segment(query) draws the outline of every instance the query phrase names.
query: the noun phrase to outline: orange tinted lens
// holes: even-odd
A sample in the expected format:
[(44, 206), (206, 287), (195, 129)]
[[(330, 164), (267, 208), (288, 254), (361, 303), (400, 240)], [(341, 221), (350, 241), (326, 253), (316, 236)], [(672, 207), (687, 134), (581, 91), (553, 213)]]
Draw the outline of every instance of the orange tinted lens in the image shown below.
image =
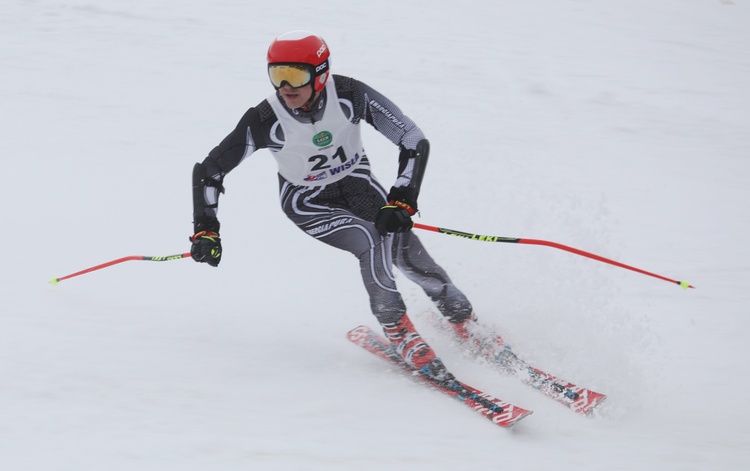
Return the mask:
[(294, 88), (301, 87), (310, 83), (312, 77), (309, 69), (303, 66), (285, 65), (271, 65), (269, 68), (269, 76), (273, 85), (277, 88), (280, 88), (285, 81)]

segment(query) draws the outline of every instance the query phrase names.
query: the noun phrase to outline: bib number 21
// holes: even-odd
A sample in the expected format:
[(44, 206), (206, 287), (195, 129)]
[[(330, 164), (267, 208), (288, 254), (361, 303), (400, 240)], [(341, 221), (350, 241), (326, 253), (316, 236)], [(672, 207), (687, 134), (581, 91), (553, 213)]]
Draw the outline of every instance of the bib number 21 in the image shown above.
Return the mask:
[(307, 160), (313, 165), (310, 171), (317, 171), (331, 168), (332, 166), (329, 162), (336, 159), (340, 160), (341, 164), (345, 163), (348, 159), (344, 151), (343, 147), (339, 146), (336, 151), (334, 155), (330, 157), (326, 155), (322, 154), (314, 155)]

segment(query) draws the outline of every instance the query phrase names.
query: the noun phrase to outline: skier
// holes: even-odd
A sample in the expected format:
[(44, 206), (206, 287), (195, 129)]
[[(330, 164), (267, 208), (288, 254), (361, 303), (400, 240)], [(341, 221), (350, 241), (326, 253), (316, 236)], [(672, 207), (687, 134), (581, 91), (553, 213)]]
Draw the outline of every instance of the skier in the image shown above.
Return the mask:
[[(247, 111), (234, 130), (193, 170), (194, 232), (190, 254), (194, 260), (218, 267), (222, 254), (217, 215), (219, 195), (224, 192), (223, 181), (227, 174), (257, 150), (267, 148), (277, 160), (282, 210), (301, 230), (324, 243), (350, 252), (358, 259), (362, 278), (369, 296), (371, 309), (389, 339), (407, 363), (436, 379), (453, 378), (433, 350), (422, 338), (407, 315), (405, 305), (397, 289), (392, 271), (393, 264), (426, 292), (462, 340), (470, 338), (469, 324), (476, 321), (470, 302), (429, 255), (411, 229), (429, 151), (429, 144), (421, 129), (387, 98), (372, 88), (352, 78), (331, 74), (328, 47), (321, 37), (305, 31), (293, 31), (277, 37), (270, 45), (267, 55), (269, 78), (276, 92)], [(386, 192), (371, 173), (368, 159), (363, 148), (359, 124), (366, 121), (400, 148), (398, 175), (390, 191)]]

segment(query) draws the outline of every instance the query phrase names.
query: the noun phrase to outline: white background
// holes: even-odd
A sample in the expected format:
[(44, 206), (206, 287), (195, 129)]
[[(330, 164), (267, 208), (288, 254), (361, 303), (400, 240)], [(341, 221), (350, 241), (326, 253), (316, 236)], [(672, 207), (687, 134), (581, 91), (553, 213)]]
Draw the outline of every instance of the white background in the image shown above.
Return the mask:
[[(7, 0), (0, 14), (0, 142), (3, 237), (0, 277), (0, 468), (7, 470), (97, 470), (652, 469), (665, 470), (746, 469), (750, 456), (748, 391), (750, 136), (750, 8), (745, 0), (539, 0), (330, 2)], [(345, 332), (361, 323), (375, 327), (354, 257), (319, 243), (294, 227), (278, 209), (275, 164), (267, 151), (259, 151), (226, 178), (220, 213), (225, 256), (219, 269), (185, 260), (156, 263), (133, 261), (51, 285), (47, 281), (125, 255), (170, 255), (187, 251), (192, 230), (191, 168), (232, 129), (242, 114), (272, 92), (265, 70), (265, 51), (273, 37), (293, 29), (315, 30), (329, 42), (334, 72), (359, 78), (395, 101), (426, 132), (433, 148), (420, 202), (423, 223), (485, 234), (553, 240), (697, 285), (696, 291), (549, 248), (476, 242), (421, 232), (423, 242), (470, 298), (481, 318), (501, 331), (519, 354), (538, 366), (609, 395), (598, 418), (582, 418), (536, 392), (462, 356), (428, 320), (435, 311), (423, 292), (399, 278), (413, 320), (457, 377), (535, 412), (511, 432), (502, 430), (466, 408), (398, 374), (345, 340)], [(397, 148), (367, 126), (364, 143), (379, 179), (388, 187), (396, 176)]]

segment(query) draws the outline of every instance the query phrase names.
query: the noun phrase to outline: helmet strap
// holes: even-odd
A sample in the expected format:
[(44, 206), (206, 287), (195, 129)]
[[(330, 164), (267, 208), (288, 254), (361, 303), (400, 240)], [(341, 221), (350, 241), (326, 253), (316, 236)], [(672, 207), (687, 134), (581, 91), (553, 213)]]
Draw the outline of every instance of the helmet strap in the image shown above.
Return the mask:
[(319, 99), (321, 95), (321, 94), (316, 91), (313, 86), (312, 94), (309, 100), (299, 108), (305, 112), (309, 112), (313, 108), (315, 104)]
[(316, 98), (320, 98), (320, 96), (315, 96), (319, 93), (315, 91), (315, 88), (313, 88), (313, 93), (314, 94), (310, 95), (310, 99), (305, 102), (305, 104), (299, 107), (302, 111), (309, 111), (313, 104), (317, 101)]

